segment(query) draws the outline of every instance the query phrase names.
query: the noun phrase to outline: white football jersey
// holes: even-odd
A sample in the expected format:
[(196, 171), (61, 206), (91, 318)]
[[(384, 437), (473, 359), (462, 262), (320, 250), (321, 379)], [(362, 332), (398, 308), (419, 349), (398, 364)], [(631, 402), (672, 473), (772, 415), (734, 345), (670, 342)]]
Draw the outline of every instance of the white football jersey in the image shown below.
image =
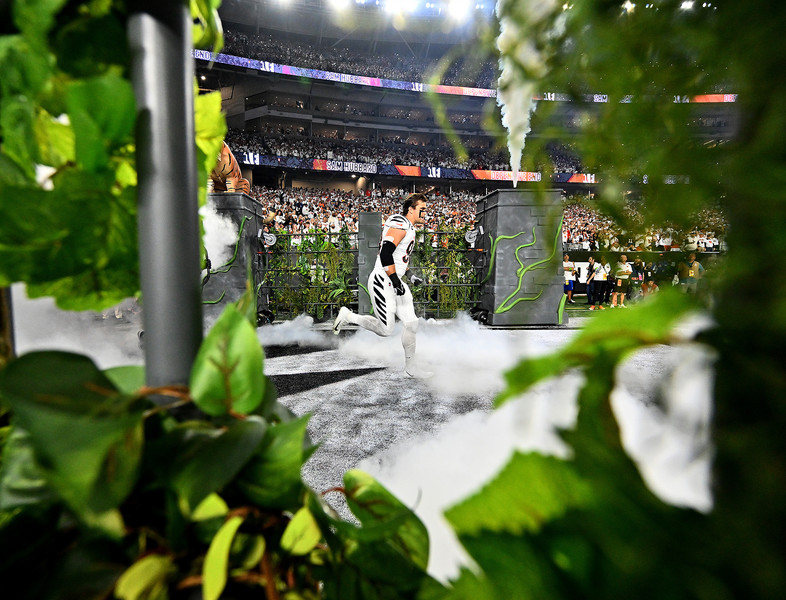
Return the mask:
[[(389, 239), (388, 233), (390, 229), (400, 229), (406, 232), (403, 238), (394, 251), (393, 256), (396, 274), (400, 277), (404, 275), (408, 267), (409, 258), (414, 247), (416, 231), (415, 227), (407, 218), (400, 214), (389, 217), (383, 226), (382, 239), (380, 246), (387, 238)], [(378, 254), (376, 261), (375, 268), (382, 269), (381, 259)]]

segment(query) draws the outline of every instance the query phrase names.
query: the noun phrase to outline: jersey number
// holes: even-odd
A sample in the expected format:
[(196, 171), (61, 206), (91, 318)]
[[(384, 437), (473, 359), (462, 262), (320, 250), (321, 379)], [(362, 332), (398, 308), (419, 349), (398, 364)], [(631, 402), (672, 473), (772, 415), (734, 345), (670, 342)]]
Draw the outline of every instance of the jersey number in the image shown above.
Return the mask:
[(405, 264), (408, 264), (411, 252), (412, 252), (414, 246), (415, 240), (413, 239), (410, 243), (405, 253), (402, 258), (402, 259)]

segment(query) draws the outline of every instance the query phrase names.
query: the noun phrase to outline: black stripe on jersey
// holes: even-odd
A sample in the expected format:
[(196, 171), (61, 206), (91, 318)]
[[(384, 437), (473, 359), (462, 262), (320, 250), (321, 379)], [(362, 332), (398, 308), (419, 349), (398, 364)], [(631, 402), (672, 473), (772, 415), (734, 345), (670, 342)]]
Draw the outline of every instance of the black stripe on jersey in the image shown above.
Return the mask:
[(409, 224), (408, 219), (402, 215), (393, 215), (388, 221), (388, 226), (395, 226), (400, 228), (404, 228), (406, 229)]
[(376, 301), (376, 307), (379, 317), (383, 322), (387, 323), (387, 310), (385, 298), (383, 291), (384, 282), (380, 275), (376, 275), (374, 281), (374, 294)]
[(380, 299), (377, 295), (377, 307), (378, 317), (385, 323), (387, 323), (387, 316), (386, 305), (384, 299)]

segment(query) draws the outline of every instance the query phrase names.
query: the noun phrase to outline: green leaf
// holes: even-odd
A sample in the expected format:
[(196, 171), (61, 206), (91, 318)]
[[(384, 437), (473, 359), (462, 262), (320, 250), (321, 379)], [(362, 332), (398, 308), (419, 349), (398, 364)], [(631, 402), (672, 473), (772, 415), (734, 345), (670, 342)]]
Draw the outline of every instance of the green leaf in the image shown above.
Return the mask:
[(203, 584), (202, 588), (204, 600), (218, 600), (226, 585), (228, 570), (229, 554), (234, 537), (243, 520), (240, 516), (234, 516), (227, 520), (213, 539), (208, 549), (203, 566)]
[(22, 189), (33, 185), (34, 180), (33, 178), (34, 174), (28, 172), (28, 170), (24, 169), (8, 156), (0, 152), (0, 190), (6, 187), (11, 188)]
[(96, 172), (106, 168), (109, 163), (110, 149), (113, 144), (130, 141), (135, 121), (135, 100), (130, 82), (110, 72), (102, 76), (72, 82), (67, 86), (66, 101), (75, 137), (77, 163), (87, 172)]
[(480, 575), (464, 569), (458, 581), (452, 583), (452, 591), (447, 597), (453, 600), (507, 600), (511, 598), (569, 598), (592, 597), (592, 594), (582, 595), (552, 560), (551, 553), (538, 542), (527, 536), (518, 536), (507, 533), (484, 532), (476, 536), (461, 536), (462, 543), (482, 570)]
[(17, 195), (25, 200), (26, 211), (20, 211), (12, 202), (0, 202), (0, 280), (27, 281), (29, 297), (54, 296), (60, 308), (75, 310), (106, 308), (137, 294), (139, 290), (135, 188), (125, 188), (117, 192), (113, 191), (114, 175), (110, 172), (90, 176), (74, 168), (65, 168), (54, 177), (55, 188), (51, 193), (36, 189), (0, 190), (0, 197)]
[(364, 529), (373, 528), (379, 532), (379, 541), (392, 546), (424, 571), (428, 563), (429, 546), (428, 533), (425, 527), (418, 517), (370, 475), (358, 470), (349, 470), (344, 476), (347, 504), (359, 521)]
[(109, 142), (129, 141), (135, 125), (136, 105), (131, 82), (113, 72), (109, 72), (103, 75), (73, 82), (68, 85), (66, 93), (69, 113), (80, 112), (87, 114), (105, 140)]
[(206, 183), (210, 173), (214, 169), (221, 151), (227, 128), (225, 119), (221, 106), (221, 97), (220, 92), (211, 92), (204, 94), (194, 93), (195, 128), (198, 171), (199, 193), (199, 203), (202, 207), (206, 201)]
[[(58, 67), (70, 76), (76, 78), (83, 78), (105, 73), (118, 66), (124, 67), (130, 63), (129, 51), (124, 24), (117, 14), (97, 14), (93, 16), (84, 16), (65, 23), (57, 30), (52, 41), (52, 48), (58, 58)], [(99, 5), (93, 2), (91, 8)]]
[(23, 170), (29, 179), (34, 180), (35, 176), (35, 165), (37, 161), (37, 147), (35, 143), (35, 113), (33, 101), (22, 95), (17, 95), (12, 97), (2, 98), (0, 105), (0, 130), (3, 134), (2, 152), (16, 163), (19, 168)]
[(626, 310), (610, 311), (593, 319), (565, 346), (551, 355), (524, 360), (504, 375), (508, 386), (495, 401), (498, 406), (520, 394), (539, 381), (577, 367), (591, 368), (597, 361), (609, 359), (619, 362), (635, 350), (643, 347), (667, 343), (672, 339), (672, 332), (676, 323), (697, 307), (686, 296), (667, 289), (645, 303)]
[(199, 48), (210, 48), (214, 52), (219, 52), (223, 46), (223, 37), (222, 26), (218, 10), (222, 0), (190, 0), (190, 4), (191, 14), (195, 22), (193, 26), (193, 33), (194, 47)]
[(79, 167), (87, 172), (93, 172), (108, 168), (109, 162), (109, 150), (98, 125), (87, 110), (70, 107), (69, 112), (70, 119), (75, 135), (75, 159)]
[(472, 496), (446, 511), (445, 515), (458, 534), (478, 535), (481, 531), (506, 532), (517, 534), (538, 531), (544, 523), (563, 515), (566, 511), (588, 505), (593, 499), (591, 486), (576, 474), (571, 464), (558, 458), (533, 453), (524, 454), (517, 452), (499, 474), (493, 480)]
[(266, 541), (263, 535), (254, 535), (238, 533), (235, 538), (231, 551), (231, 555), (233, 562), (239, 565), (238, 571), (247, 571), (258, 567), (264, 555), (266, 547)]
[(285, 550), (294, 555), (304, 555), (312, 551), (323, 537), (316, 520), (307, 507), (302, 507), (295, 514), (288, 524), (281, 538), (281, 547)]
[(138, 178), (133, 159), (125, 157), (117, 159), (115, 171), (115, 176), (117, 184), (122, 187), (136, 187), (138, 183)]
[(46, 47), (20, 35), (0, 36), (0, 62), (3, 66), (3, 76), (0, 80), (0, 96), (10, 97), (19, 94), (32, 98), (44, 89), (51, 75), (55, 60)]
[(49, 483), (86, 522), (119, 505), (135, 484), (142, 447), (142, 407), (140, 403), (119, 395), (112, 384), (88, 357), (64, 352), (35, 352), (23, 356), (9, 363), (0, 375), (0, 392), (11, 407), (14, 415), (14, 422), (28, 432), (41, 470)]
[(162, 597), (162, 592), (166, 590), (168, 578), (177, 570), (171, 557), (155, 554), (151, 554), (140, 559), (125, 571), (118, 580), (115, 589), (115, 596), (121, 600), (149, 600)]
[(198, 522), (220, 517), (225, 517), (229, 510), (225, 501), (217, 493), (212, 493), (205, 498), (192, 512), (191, 517), (192, 521)]
[(196, 144), (202, 158), (200, 165), (204, 172), (209, 173), (215, 166), (223, 145), (223, 141), (226, 135), (227, 129), (221, 108), (221, 97), (220, 92), (212, 92), (196, 95), (194, 99)]
[(145, 386), (145, 370), (144, 366), (130, 365), (132, 366), (123, 366), (115, 367), (105, 370), (104, 374), (118, 390), (125, 394), (131, 395), (137, 393), (141, 388)]
[(29, 35), (34, 35), (43, 36), (47, 34), (54, 24), (55, 16), (65, 4), (67, 0), (14, 0), (14, 7), (13, 12), (15, 25), (23, 32)]
[(34, 453), (29, 434), (19, 427), (13, 427), (2, 453), (2, 468), (0, 468), (0, 511), (8, 510), (21, 506), (32, 504), (44, 504), (56, 500), (56, 496), (52, 491), (41, 471), (35, 462)]
[(183, 500), (186, 514), (190, 513), (207, 497), (212, 493), (220, 490), (229, 482), (233, 480), (235, 476), (258, 450), (268, 428), (267, 424), (261, 417), (249, 416), (246, 420), (233, 422), (228, 428), (221, 430), (188, 430), (187, 424), (180, 427), (177, 436), (185, 434), (184, 444), (180, 447), (169, 475), (170, 485)]
[(241, 473), (237, 482), (239, 487), (250, 500), (262, 508), (289, 509), (299, 505), (301, 494), (304, 488), (301, 478), (301, 468), (310, 454), (306, 446), (306, 428), (309, 416), (304, 416), (296, 420), (269, 427), (261, 444), (255, 455)]
[[(100, 270), (112, 265), (128, 269), (131, 258), (128, 254), (136, 249), (136, 237), (131, 224), (121, 222), (121, 217), (135, 216), (135, 209), (129, 209), (127, 195), (112, 196), (110, 192), (114, 174), (107, 172), (89, 177), (76, 169), (65, 169), (54, 177), (54, 190), (49, 192), (38, 189), (0, 189), (0, 194), (10, 194), (24, 200), (25, 210), (20, 212), (17, 206), (9, 202), (0, 202), (0, 240), (0, 256), (7, 265), (0, 266), (0, 272), (13, 282), (21, 279), (31, 283), (43, 283)], [(105, 281), (124, 276), (122, 271), (103, 274)]]
[(197, 406), (205, 412), (214, 416), (224, 414), (231, 410), (240, 413), (248, 413), (254, 410), (262, 401), (264, 394), (263, 352), (254, 328), (234, 306), (230, 305), (226, 308), (204, 340), (195, 359), (190, 382), (192, 395)]
[(39, 156), (39, 162), (44, 165), (59, 168), (69, 162), (75, 161), (75, 138), (73, 130), (70, 125), (64, 124), (53, 118), (48, 112), (40, 110), (37, 115), (35, 126), (35, 133)]

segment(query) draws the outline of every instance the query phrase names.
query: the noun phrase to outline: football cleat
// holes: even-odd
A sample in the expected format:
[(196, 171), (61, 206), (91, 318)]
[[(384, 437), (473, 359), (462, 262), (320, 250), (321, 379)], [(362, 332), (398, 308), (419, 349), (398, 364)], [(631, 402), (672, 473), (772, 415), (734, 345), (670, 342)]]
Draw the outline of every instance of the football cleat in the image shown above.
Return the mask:
[(347, 317), (350, 311), (347, 307), (341, 307), (335, 320), (333, 326), (333, 334), (338, 335), (340, 331), (343, 326), (347, 321)]
[(406, 366), (404, 371), (406, 376), (411, 378), (422, 379), (427, 379), (433, 376), (432, 372), (424, 370), (417, 365), (411, 364)]

